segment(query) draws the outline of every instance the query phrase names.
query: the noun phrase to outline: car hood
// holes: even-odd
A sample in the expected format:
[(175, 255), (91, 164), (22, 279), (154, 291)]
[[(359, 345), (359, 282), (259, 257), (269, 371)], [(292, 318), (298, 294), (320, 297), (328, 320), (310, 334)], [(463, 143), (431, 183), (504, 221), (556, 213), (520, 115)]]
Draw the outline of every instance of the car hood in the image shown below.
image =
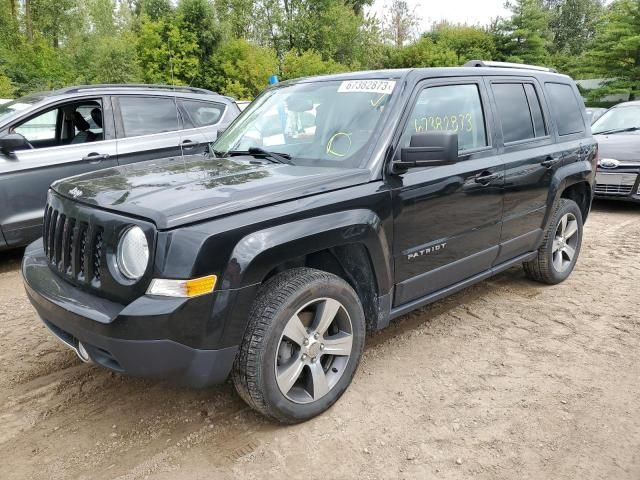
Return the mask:
[(254, 164), (241, 160), (211, 158), (200, 155), (149, 161), (111, 168), (64, 179), (54, 183), (51, 188), (59, 194), (79, 202), (109, 210), (145, 218), (154, 222), (159, 229), (165, 229), (293, 199), (364, 183), (369, 180), (369, 170), (338, 168), (297, 166), (280, 164)]
[(640, 164), (640, 134), (637, 132), (631, 132), (627, 133), (621, 133), (609, 135), (593, 135), (598, 143), (600, 158), (611, 158), (623, 162), (630, 162), (636, 164)]

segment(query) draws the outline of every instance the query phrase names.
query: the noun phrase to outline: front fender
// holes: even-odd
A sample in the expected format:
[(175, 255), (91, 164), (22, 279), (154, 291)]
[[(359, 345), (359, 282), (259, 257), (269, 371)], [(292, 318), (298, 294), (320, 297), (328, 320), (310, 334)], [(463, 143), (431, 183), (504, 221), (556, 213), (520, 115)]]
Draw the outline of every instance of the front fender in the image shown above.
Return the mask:
[(235, 247), (221, 281), (221, 289), (235, 289), (257, 284), (263, 281), (267, 274), (279, 265), (287, 261), (322, 250), (342, 245), (360, 243), (364, 245), (370, 256), (379, 291), (386, 292), (390, 291), (392, 279), (390, 251), (381, 220), (377, 214), (368, 209), (354, 209), (314, 217), (271, 227), (251, 233), (240, 240)]

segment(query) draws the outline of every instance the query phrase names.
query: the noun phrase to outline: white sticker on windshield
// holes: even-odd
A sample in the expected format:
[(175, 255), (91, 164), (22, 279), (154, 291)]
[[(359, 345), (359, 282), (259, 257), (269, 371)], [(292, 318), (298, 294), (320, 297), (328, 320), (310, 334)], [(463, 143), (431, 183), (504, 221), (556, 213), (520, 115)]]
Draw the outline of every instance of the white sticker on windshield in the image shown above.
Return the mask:
[(348, 81), (343, 81), (337, 91), (339, 93), (361, 92), (368, 93), (391, 94), (395, 86), (396, 82), (391, 80), (352, 80)]

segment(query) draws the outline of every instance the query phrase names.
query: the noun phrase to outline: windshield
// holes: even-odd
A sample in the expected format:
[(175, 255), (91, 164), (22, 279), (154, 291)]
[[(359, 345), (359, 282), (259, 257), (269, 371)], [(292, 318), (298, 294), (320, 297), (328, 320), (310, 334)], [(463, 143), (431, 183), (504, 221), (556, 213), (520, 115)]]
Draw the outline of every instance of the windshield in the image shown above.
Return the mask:
[(221, 155), (258, 148), (271, 152), (287, 155), (292, 164), (303, 165), (359, 167), (366, 163), (367, 155), (363, 153), (373, 146), (372, 137), (395, 86), (395, 80), (366, 80), (362, 81), (338, 81), (303, 83), (271, 89), (256, 99), (229, 129), (222, 134), (213, 146), (215, 153)]
[(640, 128), (640, 106), (626, 106), (622, 107), (617, 107), (609, 110), (592, 124), (592, 132), (596, 134), (604, 132), (637, 128)]
[(42, 97), (38, 95), (31, 95), (0, 105), (0, 121), (8, 117), (17, 112), (21, 111), (30, 107), (41, 100), (42, 100)]

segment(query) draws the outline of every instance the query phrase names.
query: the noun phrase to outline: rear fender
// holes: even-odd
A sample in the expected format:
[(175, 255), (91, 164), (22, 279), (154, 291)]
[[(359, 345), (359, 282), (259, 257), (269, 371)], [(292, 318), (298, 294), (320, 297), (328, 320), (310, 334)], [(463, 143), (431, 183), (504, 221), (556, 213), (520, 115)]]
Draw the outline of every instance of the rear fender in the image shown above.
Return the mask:
[[(552, 179), (547, 204), (551, 207), (547, 209), (544, 224), (546, 226), (553, 211), (553, 205), (556, 205), (565, 190), (571, 186), (581, 182), (588, 184), (593, 199), (593, 185), (595, 181), (595, 168), (590, 161), (579, 161), (563, 166), (556, 171)], [(590, 198), (589, 205), (592, 202)]]

